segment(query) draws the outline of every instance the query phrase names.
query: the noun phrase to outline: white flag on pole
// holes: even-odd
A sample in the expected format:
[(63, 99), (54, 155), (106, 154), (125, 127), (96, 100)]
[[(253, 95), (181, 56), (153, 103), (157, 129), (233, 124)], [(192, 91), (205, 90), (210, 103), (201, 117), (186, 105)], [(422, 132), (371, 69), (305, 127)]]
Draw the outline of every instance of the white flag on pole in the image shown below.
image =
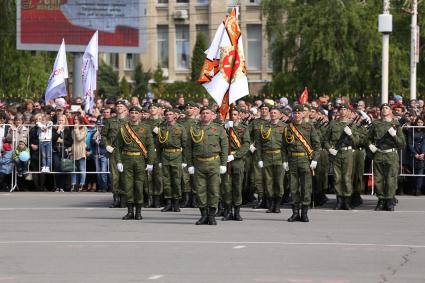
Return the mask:
[(48, 81), (47, 87), (45, 93), (45, 100), (46, 104), (51, 100), (59, 97), (68, 95), (67, 94), (65, 78), (66, 80), (68, 77), (68, 72), (64, 39), (63, 39), (56, 58), (54, 64), (54, 66)]
[(94, 92), (96, 89), (96, 73), (98, 69), (98, 31), (96, 31), (85, 50), (83, 57), (82, 79), (83, 87), (83, 93), (85, 104), (85, 109), (84, 109), (86, 113), (92, 113), (93, 108), (94, 104)]

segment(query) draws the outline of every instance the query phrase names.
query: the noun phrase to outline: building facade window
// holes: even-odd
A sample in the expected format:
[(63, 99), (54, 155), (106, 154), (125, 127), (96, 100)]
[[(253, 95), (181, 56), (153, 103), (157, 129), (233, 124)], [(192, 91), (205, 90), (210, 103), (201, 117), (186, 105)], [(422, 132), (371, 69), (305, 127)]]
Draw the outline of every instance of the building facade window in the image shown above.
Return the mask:
[(189, 29), (188, 25), (176, 25), (176, 68), (179, 69), (188, 69), (189, 67)]
[(176, 0), (176, 3), (179, 4), (179, 3), (188, 4), (189, 2), (189, 0)]
[(276, 35), (274, 34), (272, 34), (268, 36), (268, 42), (267, 40), (268, 46), (268, 67), (269, 69), (273, 69), (273, 55), (272, 57), (273, 49), (273, 45), (276, 40)]
[(259, 5), (261, 4), (261, 0), (247, 0), (248, 4)]
[(168, 0), (157, 0), (157, 4), (162, 4), (160, 5), (168, 4)]
[(162, 68), (168, 68), (168, 26), (158, 26), (157, 29), (157, 45), (158, 59), (157, 57), (158, 65)]
[(247, 41), (248, 45), (247, 52), (247, 67), (250, 69), (261, 69), (261, 65), (262, 49), (261, 47), (262, 43), (262, 36), (261, 25), (258, 25), (250, 24), (248, 25), (247, 26)]
[(106, 63), (111, 66), (115, 69), (118, 69), (119, 67), (119, 54), (117, 53), (108, 53), (106, 57)]
[(197, 0), (197, 4), (200, 5), (208, 5), (209, 1), (210, 0)]
[(126, 53), (125, 68), (125, 69), (130, 70), (134, 70), (138, 62), (138, 55), (136, 54), (132, 54), (128, 53), (127, 55)]
[(204, 34), (205, 38), (207, 43), (209, 43), (209, 30), (208, 25), (204, 24), (200, 24), (196, 25), (196, 30), (197, 34), (200, 33)]

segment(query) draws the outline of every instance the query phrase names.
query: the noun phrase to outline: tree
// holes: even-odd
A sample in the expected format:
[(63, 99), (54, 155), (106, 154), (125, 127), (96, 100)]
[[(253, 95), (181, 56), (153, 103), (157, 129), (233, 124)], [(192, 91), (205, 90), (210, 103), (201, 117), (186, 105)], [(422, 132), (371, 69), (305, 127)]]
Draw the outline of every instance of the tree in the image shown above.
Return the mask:
[(123, 76), (120, 82), (120, 93), (125, 99), (129, 99), (130, 97), (130, 87), (125, 77), (126, 76)]
[[(269, 88), (274, 92), (285, 92), (290, 93), (296, 90), (300, 90), (305, 86), (315, 89), (319, 93), (380, 93), (381, 63), (381, 35), (377, 31), (376, 20), (382, 9), (382, 1), (334, 0), (323, 0), (319, 1), (263, 0), (262, 5), (263, 11), (267, 18), (267, 28), (268, 34), (273, 34), (272, 51), (275, 74), (273, 82)], [(403, 23), (405, 15), (401, 14), (400, 4), (394, 3), (391, 11), (394, 16), (394, 30), (397, 30), (397, 36), (391, 36), (390, 55), (390, 90), (395, 93), (406, 91), (406, 79), (408, 79), (408, 66), (409, 40), (402, 39), (407, 35), (405, 29), (409, 27), (408, 23)]]
[(134, 74), (134, 79), (135, 83), (133, 91), (133, 95), (140, 97), (144, 97), (145, 96), (149, 89), (149, 81), (153, 75), (149, 72), (151, 71), (145, 72), (144, 72), (142, 63), (141, 63), (136, 66)]
[(191, 71), (191, 80), (193, 81), (197, 81), (201, 72), (202, 67), (205, 59), (205, 50), (208, 48), (205, 36), (203, 33), (197, 33), (196, 40), (193, 52), (191, 63), (192, 68)]
[(155, 97), (162, 97), (161, 95), (164, 93), (165, 89), (165, 79), (161, 66), (158, 65), (156, 70), (155, 70), (153, 74), (153, 78), (154, 82), (152, 84), (152, 91)]
[(101, 97), (105, 98), (118, 96), (120, 91), (120, 87), (118, 82), (119, 80), (118, 74), (117, 72), (113, 70), (112, 66), (106, 64), (102, 62), (99, 66), (98, 75), (98, 93)]

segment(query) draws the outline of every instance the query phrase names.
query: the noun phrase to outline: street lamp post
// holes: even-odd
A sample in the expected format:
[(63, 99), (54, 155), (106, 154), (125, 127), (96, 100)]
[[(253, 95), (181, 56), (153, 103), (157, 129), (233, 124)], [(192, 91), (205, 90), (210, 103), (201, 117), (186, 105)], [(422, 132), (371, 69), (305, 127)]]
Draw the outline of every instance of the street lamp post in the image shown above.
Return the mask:
[(383, 0), (383, 14), (379, 15), (378, 22), (378, 29), (382, 34), (382, 74), (381, 97), (381, 103), (388, 103), (388, 96), (389, 74), (389, 38), (392, 31), (392, 16), (389, 11), (390, 7), (390, 0)]

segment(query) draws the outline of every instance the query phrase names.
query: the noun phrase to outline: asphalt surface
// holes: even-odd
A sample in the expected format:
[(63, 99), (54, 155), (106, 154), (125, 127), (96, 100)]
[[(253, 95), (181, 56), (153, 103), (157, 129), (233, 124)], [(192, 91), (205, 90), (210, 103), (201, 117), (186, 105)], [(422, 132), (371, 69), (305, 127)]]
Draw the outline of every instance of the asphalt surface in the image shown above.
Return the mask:
[(280, 214), (266, 214), (264, 210), (242, 209), (243, 222), (219, 221), (217, 226), (199, 226), (193, 225), (199, 217), (198, 209), (183, 209), (181, 213), (161, 213), (159, 209), (143, 209), (143, 221), (121, 221), (126, 209), (107, 209), (112, 195), (99, 193), (39, 193), (17, 192), (13, 193), (0, 193), (0, 282), (235, 282), (343, 283), (352, 282), (400, 282), (404, 283), (425, 282), (425, 197), (401, 196), (395, 212), (378, 212), (372, 211), (377, 199), (371, 196), (364, 196), (366, 203), (357, 210), (349, 211), (333, 211), (334, 198), (323, 208), (310, 210), (310, 223), (289, 223), (285, 220), (290, 216), (290, 209), (285, 207)]

